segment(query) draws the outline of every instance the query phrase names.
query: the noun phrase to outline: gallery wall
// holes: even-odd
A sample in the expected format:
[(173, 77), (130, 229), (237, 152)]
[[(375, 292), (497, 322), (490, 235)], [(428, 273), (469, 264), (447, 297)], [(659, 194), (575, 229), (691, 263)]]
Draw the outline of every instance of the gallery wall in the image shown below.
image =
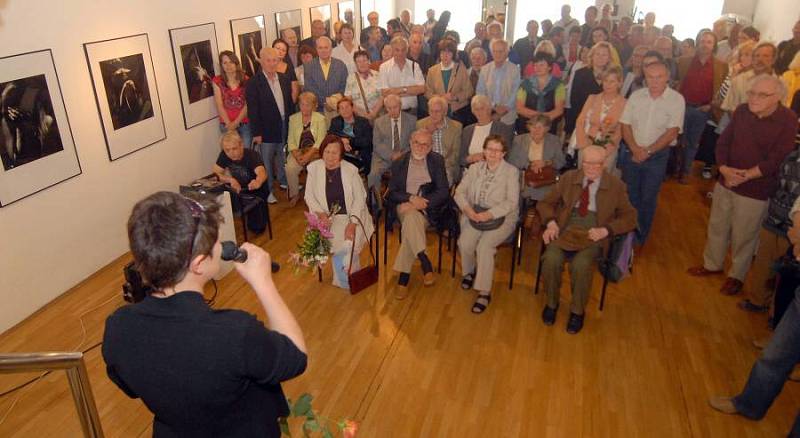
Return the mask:
[(760, 0), (755, 9), (754, 25), (762, 32), (762, 40), (778, 42), (792, 38), (792, 27), (800, 18), (800, 2), (793, 0)]
[[(80, 175), (0, 209), (0, 332), (14, 325), (127, 251), (125, 223), (133, 203), (151, 193), (160, 190), (176, 190), (179, 185), (208, 173), (218, 153), (218, 124), (211, 120), (189, 130), (185, 129), (168, 29), (214, 22), (220, 51), (232, 48), (229, 19), (265, 14), (268, 41), (275, 37), (274, 12), (302, 8), (305, 33), (310, 30), (308, 7), (328, 3), (317, 0), (283, 0), (273, 1), (239, 0), (220, 7), (220, 2), (207, 0), (141, 1), (134, 2), (111, 0), (103, 2), (74, 0), (67, 2), (0, 2), (0, 57), (51, 48), (82, 171)], [(148, 33), (167, 139), (114, 161), (109, 158), (83, 48), (84, 43), (142, 33)], [(337, 14), (336, 2), (331, 2), (333, 16)]]

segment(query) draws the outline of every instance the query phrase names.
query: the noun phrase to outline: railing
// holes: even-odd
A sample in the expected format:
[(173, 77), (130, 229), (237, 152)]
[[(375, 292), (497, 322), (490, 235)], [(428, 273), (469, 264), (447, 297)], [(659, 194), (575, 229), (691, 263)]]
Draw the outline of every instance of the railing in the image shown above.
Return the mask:
[(0, 354), (0, 374), (6, 374), (37, 371), (65, 370), (69, 381), (71, 390), (85, 438), (100, 438), (104, 436), (99, 419), (82, 353), (78, 352), (48, 352), (46, 353), (32, 353)]

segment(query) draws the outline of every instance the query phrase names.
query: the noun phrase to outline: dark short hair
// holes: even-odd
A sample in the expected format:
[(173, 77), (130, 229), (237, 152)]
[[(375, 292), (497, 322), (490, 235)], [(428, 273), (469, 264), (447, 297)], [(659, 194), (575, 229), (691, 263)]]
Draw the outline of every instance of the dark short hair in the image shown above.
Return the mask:
[(311, 54), (313, 58), (318, 56), (317, 52), (315, 48), (307, 45), (301, 45), (299, 49), (298, 50), (298, 57), (300, 57), (305, 54)]
[(549, 130), (552, 125), (552, 120), (547, 116), (543, 114), (537, 114), (537, 115), (527, 120), (526, 126), (531, 127), (537, 124), (541, 124), (545, 130)]
[(760, 40), (761, 33), (755, 27), (751, 26), (746, 26), (740, 31), (741, 33), (746, 35), (750, 38), (756, 41)]
[(604, 34), (606, 38), (606, 41), (609, 41), (610, 37), (608, 29), (602, 26), (597, 26), (592, 29), (592, 33), (593, 33), (597, 31), (602, 31)]
[(644, 54), (643, 58), (653, 57), (657, 58), (659, 64), (660, 63), (664, 64), (664, 59), (663, 55), (659, 52), (654, 50), (649, 50)]
[(542, 61), (546, 62), (548, 66), (552, 66), (552, 65), (555, 61), (554, 57), (549, 53), (541, 51), (536, 53), (535, 53), (531, 61), (535, 64)]
[(582, 31), (580, 27), (578, 26), (574, 26), (570, 28), (568, 34), (570, 34), (570, 35), (575, 33), (580, 34)]
[(353, 108), (354, 104), (354, 103), (353, 99), (349, 96), (342, 96), (338, 101), (336, 105), (337, 112), (339, 109), (339, 105), (342, 103), (349, 103)]
[(552, 37), (558, 34), (562, 34), (564, 30), (564, 28), (560, 26), (553, 26), (550, 30), (549, 34), (547, 35), (550, 37)]
[(334, 144), (339, 144), (339, 159), (343, 158), (344, 150), (342, 141), (340, 137), (334, 134), (327, 134), (321, 143), (319, 149), (319, 155), (322, 156), (325, 150), (329, 145)]
[(440, 52), (447, 51), (451, 53), (455, 57), (457, 54), (457, 48), (456, 43), (452, 40), (447, 38), (441, 40), (438, 44), (438, 48)]
[(272, 42), (271, 47), (274, 48), (278, 44), (284, 44), (288, 51), (289, 46), (288, 42), (281, 38), (277, 38)]
[(508, 148), (505, 138), (501, 135), (493, 134), (486, 137), (483, 144), (483, 149), (486, 149), (489, 143), (493, 141), (498, 143), (502, 145), (503, 152), (507, 152)]
[(342, 30), (348, 29), (355, 34), (355, 32), (354, 27), (350, 24), (345, 22), (345, 23), (342, 24), (339, 30), (339, 32), (344, 31)]
[(353, 55), (353, 60), (355, 61), (360, 57), (364, 57), (368, 59), (366, 60), (371, 60), (368, 52), (364, 50), (358, 49), (360, 50), (355, 51)]
[(200, 255), (210, 255), (218, 238), (219, 226), (223, 219), (219, 212), (220, 208), (219, 204), (211, 198), (195, 196), (185, 196), (171, 192), (162, 191), (153, 194), (140, 201), (134, 206), (127, 225), (129, 243), (136, 267), (147, 283), (159, 290), (173, 286), (182, 280), (185, 276), (191, 260)]

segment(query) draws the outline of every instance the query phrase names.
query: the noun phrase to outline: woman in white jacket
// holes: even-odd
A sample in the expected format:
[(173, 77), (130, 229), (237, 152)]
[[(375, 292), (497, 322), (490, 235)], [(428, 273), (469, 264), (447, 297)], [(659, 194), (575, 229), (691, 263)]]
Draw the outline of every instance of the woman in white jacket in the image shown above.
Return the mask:
[[(327, 135), (320, 145), (320, 154), (322, 158), (309, 164), (306, 184), (305, 201), (310, 211), (331, 221), (333, 264), (333, 285), (349, 290), (348, 277), (352, 248), (355, 240), (355, 248), (352, 258), (352, 271), (359, 270), (359, 255), (374, 230), (372, 219), (367, 208), (365, 187), (356, 167), (342, 159), (346, 147), (337, 135)], [(359, 221), (365, 229), (362, 233)]]

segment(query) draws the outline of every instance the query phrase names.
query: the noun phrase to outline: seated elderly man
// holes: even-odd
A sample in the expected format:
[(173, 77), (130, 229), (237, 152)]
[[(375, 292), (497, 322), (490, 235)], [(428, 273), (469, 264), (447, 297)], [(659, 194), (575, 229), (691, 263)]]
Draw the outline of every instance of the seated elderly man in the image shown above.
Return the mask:
[(733, 295), (740, 292), (759, 243), (759, 229), (767, 213), (768, 201), (777, 188), (780, 165), (784, 159), (794, 148), (794, 140), (798, 127), (797, 116), (780, 103), (786, 94), (786, 87), (781, 80), (771, 74), (762, 74), (754, 77), (749, 91), (747, 104), (741, 105), (733, 112), (730, 123), (717, 142), (715, 153), (721, 177), (714, 188), (707, 233), (707, 240), (703, 256), (703, 265), (690, 268), (688, 272), (695, 276), (705, 276), (722, 273), (729, 246), (731, 253), (731, 264), (720, 292), (727, 295)]
[(564, 174), (545, 198), (537, 203), (537, 209), (546, 228), (543, 234), (543, 242), (548, 246), (543, 255), (542, 270), (547, 302), (541, 315), (545, 326), (554, 324), (559, 303), (559, 295), (563, 265), (568, 254), (573, 256), (570, 262), (570, 274), (572, 290), (572, 301), (566, 331), (571, 334), (577, 334), (583, 327), (585, 308), (591, 288), (594, 264), (613, 236), (629, 232), (636, 228), (636, 211), (629, 202), (625, 184), (619, 179), (606, 171), (604, 166), (605, 150), (598, 146), (589, 146), (584, 149), (581, 169), (573, 170)]
[(237, 131), (228, 131), (221, 138), (220, 143), (222, 148), (212, 169), (219, 180), (229, 185), (232, 191), (240, 196), (233, 196), (233, 202), (237, 211), (242, 198), (255, 197), (264, 200), (264, 207), (252, 209), (247, 216), (247, 228), (257, 234), (262, 233), (266, 228), (268, 219), (266, 208), (266, 203), (270, 193), (269, 188), (265, 183), (267, 179), (267, 171), (258, 152), (250, 148), (245, 149), (241, 138)]
[(428, 103), (428, 108), (429, 116), (416, 122), (417, 129), (424, 129), (431, 133), (433, 142), (432, 145), (432, 150), (444, 157), (448, 183), (451, 185), (455, 184), (460, 173), (459, 171), (460, 167), (459, 162), (462, 127), (461, 123), (447, 117), (448, 105), (447, 101), (442, 96), (433, 96)]
[[(391, 170), (392, 174), (387, 195), (387, 212), (395, 212), (402, 226), (402, 237), (400, 247), (394, 265), (394, 270), (399, 272), (397, 299), (405, 298), (412, 265), (415, 259), (420, 259), (423, 275), (423, 282), (426, 287), (434, 284), (433, 266), (425, 253), (426, 245), (426, 228), (428, 224), (435, 226), (440, 224), (442, 210), (449, 197), (449, 187), (447, 181), (444, 160), (442, 156), (432, 151), (433, 138), (428, 130), (416, 130), (411, 137), (411, 151), (392, 163)], [(390, 224), (392, 219), (386, 219)]]
[(391, 168), (392, 162), (401, 158), (409, 149), (409, 142), (411, 134), (415, 129), (416, 117), (406, 112), (401, 111), (401, 98), (396, 95), (389, 95), (384, 98), (384, 103), (387, 113), (377, 118), (374, 125), (372, 142), (373, 146), (373, 151), (371, 168), (368, 178), (368, 188), (379, 187), (383, 174)]

